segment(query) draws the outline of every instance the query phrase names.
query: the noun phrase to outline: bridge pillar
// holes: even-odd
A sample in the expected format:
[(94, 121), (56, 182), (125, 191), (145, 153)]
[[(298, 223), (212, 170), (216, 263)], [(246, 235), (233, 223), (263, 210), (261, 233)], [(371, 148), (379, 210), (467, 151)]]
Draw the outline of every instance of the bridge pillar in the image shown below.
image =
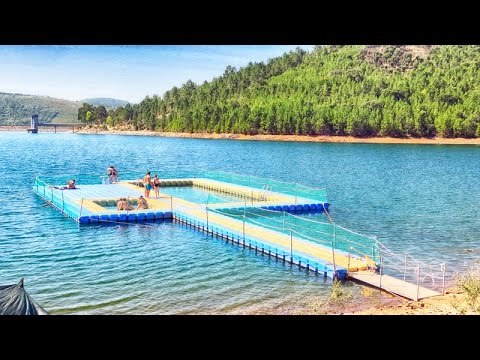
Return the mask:
[(31, 116), (31, 126), (29, 130), (28, 128), (28, 132), (37, 133), (38, 133), (39, 122), (38, 119), (38, 114), (36, 114)]

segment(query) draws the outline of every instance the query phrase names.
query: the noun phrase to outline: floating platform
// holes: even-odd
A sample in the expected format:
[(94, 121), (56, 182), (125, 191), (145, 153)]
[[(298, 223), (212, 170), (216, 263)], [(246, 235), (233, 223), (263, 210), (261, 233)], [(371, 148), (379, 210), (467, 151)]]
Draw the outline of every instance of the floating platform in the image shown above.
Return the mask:
[[(144, 195), (143, 183), (138, 179), (122, 181), (111, 184), (87, 184), (77, 183), (77, 188), (72, 190), (49, 184), (37, 178), (33, 187), (34, 192), (55, 208), (81, 225), (93, 224), (142, 223), (153, 221), (174, 221), (210, 235), (219, 237), (243, 247), (249, 248), (258, 253), (269, 256), (327, 277), (342, 279), (351, 278), (414, 300), (426, 297), (439, 295), (439, 293), (378, 272), (379, 249), (377, 239), (355, 233), (330, 222), (324, 223), (303, 218), (297, 215), (328, 212), (330, 203), (319, 199), (326, 199), (326, 190), (302, 188), (303, 193), (297, 192), (293, 195), (276, 182), (276, 188), (284, 191), (273, 191), (269, 184), (262, 186), (252, 180), (236, 179), (240, 184), (221, 180), (197, 177), (161, 179), (159, 198), (155, 197), (154, 188), (150, 192), (150, 196), (147, 200), (148, 209), (126, 211), (117, 209), (117, 201), (124, 197), (135, 209), (139, 195)], [(294, 220), (286, 222), (287, 215)]]
[[(160, 184), (160, 197), (155, 199), (153, 188), (147, 200), (148, 209), (141, 210), (121, 211), (117, 210), (116, 204), (120, 197), (126, 198), (136, 208), (138, 196), (144, 195), (143, 183), (138, 180), (130, 180), (109, 184), (78, 185), (76, 189), (66, 189), (62, 186), (49, 185), (37, 178), (33, 187), (34, 191), (52, 205), (80, 224), (117, 221), (124, 222), (136, 222), (148, 220), (173, 219), (174, 211), (174, 205), (206, 206), (210, 209), (242, 209), (246, 206), (293, 213), (308, 213), (321, 212), (329, 209), (329, 203), (314, 200), (290, 195), (207, 179), (161, 179)], [(176, 194), (175, 190), (184, 190), (178, 191), (179, 197), (168, 194), (168, 189), (174, 189), (171, 194)], [(210, 197), (211, 192), (219, 194), (220, 198)], [(203, 194), (205, 198), (199, 198), (198, 193)], [(186, 191), (184, 189), (196, 189), (196, 194), (193, 190)], [(222, 196), (228, 197), (222, 203)], [(213, 198), (215, 202), (210, 202)]]
[(329, 203), (307, 198), (261, 189), (204, 178), (164, 179), (160, 180), (160, 196), (156, 199), (153, 188), (147, 200), (149, 209), (126, 211), (117, 211), (116, 204), (119, 198), (125, 197), (134, 207), (139, 196), (144, 194), (143, 184), (138, 180), (130, 180), (109, 184), (77, 185), (77, 189), (64, 189), (59, 186), (49, 185), (37, 178), (33, 187), (34, 192), (50, 204), (80, 224), (136, 223), (160, 220), (171, 220), (186, 224), (210, 234), (226, 238), (261, 252), (330, 277), (344, 279), (348, 271), (355, 271), (376, 266), (372, 260), (356, 257), (319, 244), (312, 243), (293, 234), (289, 235), (230, 217), (217, 212), (227, 209), (242, 209), (259, 208), (274, 211), (282, 211), (290, 213), (313, 213), (328, 210)]

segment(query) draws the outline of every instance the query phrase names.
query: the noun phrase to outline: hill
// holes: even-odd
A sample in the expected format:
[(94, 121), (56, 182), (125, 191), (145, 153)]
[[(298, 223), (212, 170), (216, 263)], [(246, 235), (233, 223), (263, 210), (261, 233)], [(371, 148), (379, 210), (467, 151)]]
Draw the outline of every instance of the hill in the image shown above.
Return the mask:
[(25, 125), (30, 124), (32, 114), (38, 114), (40, 122), (78, 122), (78, 109), (82, 103), (45, 96), (28, 95), (7, 93), (0, 93), (0, 125)]
[(112, 98), (90, 98), (88, 99), (81, 100), (81, 103), (86, 103), (91, 105), (98, 106), (103, 105), (107, 110), (111, 109), (115, 109), (121, 106), (124, 107), (130, 102), (126, 101)]
[(82, 120), (110, 125), (127, 125), (136, 130), (144, 129), (173, 132), (204, 132), (249, 134), (348, 135), (359, 137), (385, 136), (398, 137), (480, 137), (480, 46), (399, 46), (318, 46), (309, 53), (299, 48), (267, 62), (253, 63), (239, 69), (228, 66), (223, 75), (200, 85), (188, 81), (180, 87), (174, 87), (162, 96), (148, 96), (138, 104), (119, 108), (106, 114), (103, 109), (81, 108)]

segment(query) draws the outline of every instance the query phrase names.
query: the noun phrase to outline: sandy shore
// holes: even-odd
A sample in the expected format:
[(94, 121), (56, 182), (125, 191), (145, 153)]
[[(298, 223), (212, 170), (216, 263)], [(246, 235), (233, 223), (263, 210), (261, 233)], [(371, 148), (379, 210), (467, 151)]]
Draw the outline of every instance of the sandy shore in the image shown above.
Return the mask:
[(446, 295), (423, 299), (417, 302), (404, 300), (398, 300), (397, 304), (395, 302), (388, 304), (378, 304), (368, 308), (357, 311), (353, 311), (346, 314), (359, 315), (450, 315), (473, 314), (464, 304), (464, 294), (448, 293)]
[(294, 306), (285, 308), (275, 309), (265, 312), (259, 312), (256, 314), (291, 315), (460, 315), (464, 314), (471, 315), (476, 315), (470, 309), (466, 302), (465, 294), (459, 292), (455, 289), (451, 289), (447, 290), (445, 295), (423, 299), (417, 302), (412, 301), (367, 287), (362, 287), (362, 292), (363, 298), (359, 301), (351, 300), (347, 300), (341, 303), (331, 304), (311, 299), (308, 304), (299, 308)]
[(337, 143), (374, 143), (397, 144), (442, 144), (465, 145), (480, 145), (480, 138), (471, 139), (461, 138), (456, 138), (452, 139), (446, 138), (434, 138), (430, 139), (422, 138), (394, 138), (386, 137), (364, 138), (357, 138), (349, 136), (317, 136), (295, 135), (254, 135), (232, 134), (200, 133), (183, 133), (169, 132), (139, 131), (104, 130), (84, 129), (76, 132), (87, 134), (115, 134), (126, 135), (149, 136), (172, 137), (210, 139), (227, 139), (257, 141), (275, 141), (314, 142)]
[[(181, 138), (218, 139), (226, 139), (256, 141), (275, 141), (298, 142), (313, 142), (336, 143), (368, 143), (401, 144), (436, 144), (440, 145), (444, 144), (461, 145), (480, 145), (480, 138), (469, 139), (465, 138), (443, 138), (439, 137), (433, 138), (399, 138), (383, 137), (359, 138), (348, 136), (321, 136), (293, 135), (254, 135), (232, 134), (200, 133), (157, 132), (145, 130), (139, 131), (114, 129), (106, 130), (95, 128), (87, 128), (83, 129), (76, 129), (75, 133), (82, 134), (96, 134), (105, 135), (112, 134), (121, 135), (144, 136), (174, 137)], [(29, 126), (0, 126), (0, 131), (25, 131)], [(56, 132), (72, 132), (71, 128), (58, 128)], [(53, 132), (52, 128), (40, 128), (39, 132)]]

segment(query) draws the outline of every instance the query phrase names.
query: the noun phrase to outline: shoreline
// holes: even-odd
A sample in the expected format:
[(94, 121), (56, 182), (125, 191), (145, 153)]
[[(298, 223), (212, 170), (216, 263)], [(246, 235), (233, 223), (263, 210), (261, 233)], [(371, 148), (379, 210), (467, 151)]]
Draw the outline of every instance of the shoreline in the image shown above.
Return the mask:
[[(480, 138), (443, 138), (439, 137), (431, 138), (402, 138), (380, 137), (359, 138), (350, 136), (302, 135), (249, 135), (225, 133), (226, 134), (208, 133), (191, 133), (169, 132), (160, 132), (144, 130), (139, 131), (114, 129), (105, 130), (96, 128), (77, 129), (74, 133), (81, 134), (114, 135), (147, 136), (204, 139), (231, 140), (258, 141), (302, 142), (339, 143), (356, 143), (379, 144), (418, 144), (441, 145), (480, 145)], [(30, 126), (0, 126), (0, 131), (25, 131)], [(38, 132), (53, 132), (53, 129), (47, 128), (41, 128)], [(71, 129), (58, 128), (57, 132), (72, 132)]]
[(144, 130), (140, 131), (110, 129), (112, 130), (84, 129), (80, 129), (75, 133), (82, 134), (119, 135), (146, 136), (171, 137), (182, 138), (207, 139), (228, 140), (263, 141), (300, 142), (344, 143), (362, 143), (385, 144), (427, 144), (444, 145), (448, 144), (455, 145), (480, 145), (480, 138), (442, 138), (438, 137), (429, 139), (427, 138), (400, 138), (382, 137), (360, 138), (349, 136), (334, 136), (316, 135), (312, 136), (306, 135), (249, 135), (225, 133), (226, 134), (208, 133), (191, 133), (169, 132), (160, 132)]
[(268, 311), (260, 311), (252, 313), (255, 315), (259, 314), (266, 315), (479, 315), (471, 310), (467, 304), (466, 294), (454, 288), (447, 289), (445, 293), (446, 294), (422, 299), (417, 302), (410, 300), (362, 285), (360, 301), (356, 300), (348, 300), (335, 304), (331, 304), (326, 301), (318, 301), (311, 299), (302, 306), (290, 306)]

